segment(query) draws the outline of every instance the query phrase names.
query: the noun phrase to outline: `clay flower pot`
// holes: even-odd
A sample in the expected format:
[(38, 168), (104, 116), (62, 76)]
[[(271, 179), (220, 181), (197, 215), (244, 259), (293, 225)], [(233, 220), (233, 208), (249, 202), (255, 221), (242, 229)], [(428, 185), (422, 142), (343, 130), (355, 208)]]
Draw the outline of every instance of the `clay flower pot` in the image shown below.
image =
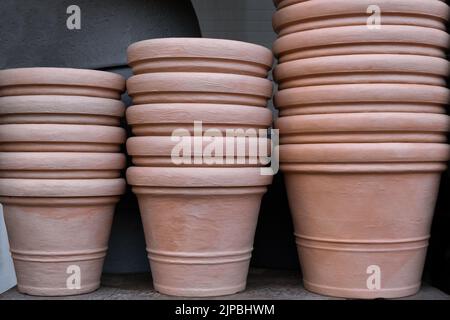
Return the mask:
[(125, 109), (125, 105), (119, 100), (92, 97), (72, 96), (44, 95), (33, 95), (29, 96), (14, 96), (0, 97), (0, 124), (23, 124), (27, 123), (82, 124), (119, 126), (120, 120), (124, 115)]
[(35, 95), (58, 95), (81, 96), (87, 96), (114, 99), (120, 99), (121, 95), (125, 88), (125, 80), (122, 76), (112, 73), (101, 71), (79, 69), (63, 68), (19, 68), (0, 71), (0, 96)]
[[(121, 179), (50, 180), (46, 179), (0, 179), (0, 201), (3, 205), (5, 221), (8, 233), (10, 246), (17, 277), (19, 291), (27, 294), (47, 296), (58, 296), (80, 294), (92, 291), (99, 287), (103, 263), (106, 253), (115, 205), (125, 188), (125, 181)], [(79, 275), (80, 282), (75, 278)]]
[(133, 76), (127, 80), (128, 93), (132, 98), (134, 104), (169, 103), (201, 103), (224, 104), (232, 104), (265, 107), (272, 94), (272, 82), (268, 80), (251, 76), (217, 73), (172, 72), (167, 72), (163, 73), (152, 73)]
[(403, 83), (420, 84), (442, 86), (446, 87), (446, 82), (445, 78), (449, 76), (449, 62), (445, 59), (433, 57), (410, 55), (373, 54), (366, 54), (362, 55), (351, 55), (333, 56), (312, 58), (297, 60), (279, 64), (276, 68), (274, 74), (275, 79), (279, 84), (279, 90), (296, 87), (337, 84), (348, 84), (353, 83), (357, 84), (368, 83)]
[(186, 137), (174, 140), (169, 136), (152, 136), (150, 137), (132, 137), (127, 140), (127, 154), (132, 156), (133, 165), (148, 167), (167, 167), (171, 166), (188, 167), (198, 167), (202, 166), (209, 167), (259, 167), (269, 164), (268, 158), (270, 155), (270, 142), (267, 138), (249, 137), (234, 138), (232, 137)]
[(333, 143), (404, 142), (445, 143), (447, 139), (446, 135), (450, 128), (450, 119), (447, 115), (441, 114), (411, 113), (346, 113), (341, 114), (324, 114), (293, 116), (280, 118), (277, 122), (277, 127), (280, 131), (280, 144), (325, 143)]
[(124, 154), (118, 153), (90, 153), (68, 152), (0, 152), (0, 178), (39, 179), (106, 179), (119, 178), (121, 170), (125, 168), (126, 162), (126, 158)]
[(133, 70), (134, 74), (157, 72), (202, 72), (227, 73), (247, 75), (266, 78), (268, 73), (272, 67), (273, 61), (273, 56), (271, 51), (264, 47), (249, 43), (238, 41), (218, 39), (194, 38), (162, 38), (141, 41), (133, 44), (128, 48), (128, 63)]
[(367, 12), (367, 9), (374, 4), (380, 7), (382, 18), (382, 25), (409, 25), (440, 29), (446, 31), (445, 23), (448, 19), (449, 15), (449, 8), (444, 2), (437, 0), (426, 1), (418, 0), (378, 0), (375, 2), (371, 0), (336, 0), (332, 1), (324, 0), (315, 0), (313, 1), (306, 1), (280, 9), (273, 15), (273, 29), (281, 36), (296, 32), (315, 29), (354, 25), (366, 25), (370, 16)]
[(272, 176), (261, 176), (259, 168), (154, 168), (132, 167), (127, 170), (127, 179), (138, 199), (146, 238), (147, 248), (155, 289), (160, 292), (168, 295), (202, 297), (223, 295), (235, 293), (245, 289), (248, 270), (261, 199), (271, 181)]
[(277, 107), (280, 111), (280, 116), (287, 116), (307, 114), (338, 113), (365, 112), (408, 112), (431, 113), (445, 113), (447, 104), (449, 100), (449, 90), (444, 87), (426, 85), (408, 84), (343, 84), (336, 85), (311, 86), (282, 90), (276, 93), (274, 100)]
[(173, 131), (180, 128), (188, 130), (192, 134), (194, 133), (195, 123), (201, 121), (201, 127), (204, 132), (210, 129), (215, 129), (220, 130), (224, 136), (227, 130), (265, 129), (271, 126), (272, 122), (272, 112), (265, 108), (236, 105), (204, 104), (149, 104), (147, 105), (137, 105), (127, 108), (126, 114), (127, 122), (132, 128), (132, 132), (136, 135), (156, 135), (161, 136), (172, 135)]
[(125, 142), (126, 136), (125, 130), (121, 128), (108, 126), (80, 125), (40, 124), (7, 124), (5, 125), (0, 125), (0, 152), (9, 152), (119, 152), (121, 145)]
[(383, 25), (381, 30), (371, 30), (365, 25), (363, 26), (350, 26), (327, 28), (311, 30), (289, 34), (281, 37), (276, 40), (273, 47), (273, 51), (278, 58), (280, 63), (300, 59), (323, 56), (363, 54), (406, 54), (430, 56), (446, 58), (445, 52), (448, 47), (450, 37), (445, 31), (431, 28), (411, 26), (389, 25)]
[(290, 206), (294, 222), (296, 240), (306, 289), (320, 294), (351, 298), (395, 298), (414, 294), (419, 290), (432, 219), (441, 173), (446, 167), (446, 162), (449, 158), (449, 146), (445, 144), (395, 143), (380, 143), (346, 144), (333, 144), (285, 145), (280, 147), (281, 168), (285, 174)]

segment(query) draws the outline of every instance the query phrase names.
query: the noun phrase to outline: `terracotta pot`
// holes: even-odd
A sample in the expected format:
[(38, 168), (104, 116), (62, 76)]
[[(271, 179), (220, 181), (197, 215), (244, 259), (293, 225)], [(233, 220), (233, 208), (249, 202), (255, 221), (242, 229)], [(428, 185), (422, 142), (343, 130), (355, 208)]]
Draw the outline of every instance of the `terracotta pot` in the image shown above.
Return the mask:
[(125, 106), (121, 101), (117, 100), (93, 97), (71, 96), (45, 95), (34, 95), (30, 96), (14, 96), (0, 97), (0, 124), (43, 123), (52, 124), (85, 124), (100, 125), (119, 126), (120, 122), (120, 118), (124, 116)]
[(272, 176), (261, 176), (259, 168), (152, 168), (132, 167), (127, 170), (127, 179), (138, 199), (146, 237), (148, 254), (151, 266), (155, 289), (162, 293), (171, 295), (204, 297), (231, 294), (245, 289), (248, 270), (261, 199), (266, 190), (266, 186), (271, 183)]
[(277, 122), (277, 127), (280, 131), (280, 144), (321, 143), (352, 143), (383, 142), (403, 142), (444, 143), (447, 141), (447, 133), (450, 129), (450, 119), (447, 115), (439, 114), (413, 113), (346, 113), (341, 114), (330, 114), (308, 115), (293, 116), (280, 118)]
[(307, 114), (340, 113), (363, 112), (408, 112), (431, 113), (445, 113), (449, 98), (449, 89), (442, 87), (436, 86), (409, 84), (345, 84), (337, 85), (312, 86), (282, 90), (276, 93), (274, 100), (275, 104), (280, 111), (280, 116), (287, 116)]
[(78, 125), (42, 124), (7, 124), (5, 125), (0, 125), (0, 152), (17, 152), (116, 152), (120, 151), (120, 145), (124, 143), (126, 138), (126, 134), (125, 130), (121, 128), (108, 126)]
[(125, 155), (120, 153), (90, 153), (68, 152), (0, 152), (0, 178), (39, 179), (88, 179), (119, 178), (121, 170), (125, 168), (126, 162)]
[(272, 94), (272, 82), (268, 80), (251, 76), (217, 73), (172, 72), (154, 73), (138, 75), (129, 78), (127, 82), (128, 93), (132, 98), (134, 104), (165, 103), (206, 103), (229, 104), (245, 105), (265, 107)]
[[(285, 174), (289, 200), (293, 218), (299, 257), (302, 268), (305, 288), (320, 294), (351, 298), (395, 298), (414, 294), (419, 290), (437, 192), (439, 187), (440, 173), (445, 169), (449, 154), (449, 146), (445, 144), (370, 143), (366, 144), (331, 144), (285, 145), (280, 147), (281, 167)], [(380, 286), (374, 286), (371, 276), (380, 277)]]
[(368, 54), (362, 55), (350, 55), (321, 57), (296, 60), (279, 64), (276, 68), (274, 74), (275, 79), (279, 84), (279, 89), (308, 86), (356, 83), (354, 84), (371, 83), (404, 83), (434, 85), (446, 87), (446, 78), (449, 74), (449, 62), (445, 59), (432, 57), (412, 55)]
[(273, 15), (273, 26), (275, 31), (281, 36), (296, 32), (315, 29), (354, 25), (367, 25), (370, 14), (367, 13), (367, 9), (372, 5), (376, 5), (380, 8), (382, 16), (382, 27), (388, 25), (409, 25), (440, 29), (446, 31), (445, 23), (449, 17), (449, 8), (444, 2), (436, 0), (427, 1), (417, 0), (379, 0), (375, 1), (369, 0), (336, 0), (331, 2), (327, 0), (315, 0), (313, 1), (306, 1), (280, 9)]
[(133, 44), (128, 48), (128, 64), (132, 67), (134, 74), (157, 72), (210, 72), (240, 74), (266, 78), (268, 73), (272, 69), (273, 59), (272, 52), (267, 48), (254, 44), (238, 41), (218, 39), (194, 38), (162, 38), (141, 41)]
[[(0, 201), (3, 205), (5, 221), (8, 233), (11, 253), (14, 261), (19, 291), (27, 294), (47, 296), (57, 296), (81, 294), (93, 291), (99, 287), (104, 257), (106, 253), (115, 204), (125, 189), (125, 181), (121, 179), (52, 180), (0, 179)], [(81, 281), (79, 288), (69, 289), (67, 284), (72, 273), (79, 271)]]
[(169, 167), (173, 166), (186, 167), (199, 167), (203, 166), (208, 167), (260, 167), (268, 164), (268, 158), (270, 155), (270, 142), (267, 138), (249, 137), (242, 137), (238, 138), (228, 137), (189, 137), (174, 139), (168, 136), (153, 136), (151, 137), (132, 137), (127, 140), (127, 152), (132, 158), (133, 164), (137, 166), (152, 167)]
[(122, 93), (125, 89), (125, 79), (121, 76), (114, 73), (92, 70), (64, 68), (19, 68), (0, 71), (0, 96), (35, 95), (59, 95), (82, 96), (88, 96), (115, 99), (120, 99)]
[(201, 121), (203, 132), (211, 129), (220, 130), (225, 136), (226, 130), (251, 129), (265, 129), (271, 126), (272, 122), (272, 112), (265, 108), (235, 105), (205, 104), (149, 104), (147, 105), (137, 105), (129, 107), (126, 112), (127, 123), (132, 126), (132, 132), (136, 135), (172, 135), (173, 131), (180, 128), (187, 129), (192, 135), (194, 132), (194, 122)]
[(436, 29), (412, 26), (385, 25), (379, 30), (372, 30), (365, 26), (351, 26), (327, 28), (311, 30), (293, 33), (279, 38), (274, 43), (273, 50), (280, 63), (305, 58), (324, 56), (359, 54), (406, 54), (430, 56), (446, 58), (445, 52), (448, 47), (449, 41), (449, 36), (445, 31)]

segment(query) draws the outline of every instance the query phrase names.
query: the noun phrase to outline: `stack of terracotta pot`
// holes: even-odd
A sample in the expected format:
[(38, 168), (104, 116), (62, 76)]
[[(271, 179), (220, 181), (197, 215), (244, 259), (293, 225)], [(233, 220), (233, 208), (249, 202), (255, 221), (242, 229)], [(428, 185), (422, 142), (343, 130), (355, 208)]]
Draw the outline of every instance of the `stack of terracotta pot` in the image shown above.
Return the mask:
[[(128, 50), (129, 64), (136, 75), (127, 80), (128, 91), (135, 105), (127, 109), (127, 120), (136, 136), (127, 140), (127, 149), (135, 166), (128, 169), (127, 179), (138, 198), (155, 289), (162, 293), (180, 296), (215, 296), (244, 291), (261, 199), (272, 178), (261, 174), (261, 167), (265, 165), (249, 145), (258, 140), (258, 148), (267, 147), (267, 139), (245, 136), (241, 142), (227, 131), (240, 132), (266, 130), (272, 124), (272, 114), (265, 106), (272, 93), (272, 83), (266, 78), (273, 61), (271, 50), (252, 44), (225, 40), (186, 38), (170, 38), (143, 41), (131, 45)], [(244, 143), (244, 154), (237, 151), (238, 143)]]
[[(414, 294), (419, 290), (440, 176), (450, 155), (445, 139), (450, 123), (444, 109), (450, 97), (445, 78), (450, 70), (444, 54), (450, 40), (445, 28), (449, 10), (443, 1), (399, 0), (317, 0), (311, 1), (283, 0), (276, 2), (278, 9), (274, 16), (274, 29), (280, 35), (273, 47), (279, 62), (274, 75), (281, 88), (274, 100), (281, 114), (276, 126), (280, 129), (280, 154), (281, 168), (285, 173), (289, 199), (295, 227), (295, 235), (306, 288), (321, 294), (354, 298), (400, 297)], [(381, 14), (381, 26), (375, 23), (377, 14)]]
[(120, 172), (125, 166), (125, 156), (119, 151), (127, 136), (124, 129), (117, 127), (126, 107), (119, 99), (125, 88), (125, 79), (115, 74), (90, 70), (46, 68), (0, 70), (0, 201), (2, 205), (20, 292), (36, 295), (54, 296), (86, 293), (99, 287), (102, 268), (107, 246), (115, 205), (125, 188), (125, 180), (120, 178)]

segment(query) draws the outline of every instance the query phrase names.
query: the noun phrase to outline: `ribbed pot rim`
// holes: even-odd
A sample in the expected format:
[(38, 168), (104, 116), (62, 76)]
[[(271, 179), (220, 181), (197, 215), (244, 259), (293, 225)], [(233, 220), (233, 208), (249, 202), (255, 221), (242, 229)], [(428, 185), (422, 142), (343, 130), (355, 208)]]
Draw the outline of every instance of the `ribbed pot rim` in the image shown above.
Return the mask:
[[(312, 0), (273, 0), (274, 5), (278, 8), (276, 9), (279, 10), (286, 7), (291, 5), (300, 3), (305, 2), (309, 2)], [(445, 0), (436, 0), (438, 1), (445, 2)]]
[(270, 184), (273, 176), (261, 175), (261, 168), (198, 168), (158, 167), (154, 168), (146, 167), (130, 167), (127, 171), (127, 180), (129, 184), (133, 186), (152, 187), (190, 187), (188, 188), (203, 187), (221, 188), (224, 187), (243, 187), (266, 186)]
[[(358, 14), (367, 18), (367, 8), (375, 3), (371, 0), (336, 0), (334, 1), (322, 0), (300, 2), (280, 9), (273, 15), (273, 27), (276, 32), (280, 32), (284, 27), (310, 19), (324, 19)], [(431, 19), (441, 19), (443, 22), (448, 20), (449, 7), (441, 1), (403, 0), (377, 0), (376, 5), (380, 7), (382, 14), (412, 15), (420, 17), (428, 17)]]
[(414, 84), (341, 84), (337, 85), (333, 85), (311, 86), (285, 89), (277, 92), (274, 97), (275, 105), (280, 108), (296, 105), (308, 105), (326, 103), (338, 103), (353, 102), (357, 103), (370, 102), (391, 102), (414, 103), (448, 104), (450, 96), (450, 90), (444, 87)]
[(26, 96), (8, 96), (0, 97), (0, 115), (21, 114), (36, 114), (53, 115), (57, 114), (72, 115), (102, 115), (118, 117), (123, 117), (125, 110), (125, 104), (119, 100), (96, 97), (78, 96), (43, 95), (30, 95)]
[(332, 164), (339, 163), (416, 163), (439, 162), (445, 162), (449, 160), (450, 154), (450, 146), (446, 144), (434, 143), (335, 143), (333, 144), (322, 144), (284, 145), (280, 146), (280, 161), (283, 163), (328, 163)]
[(5, 124), (0, 126), (0, 142), (83, 142), (102, 143), (121, 144), (125, 142), (126, 136), (126, 131), (122, 128), (110, 126), (94, 125), (50, 124)]
[(450, 130), (450, 117), (442, 114), (414, 113), (354, 113), (301, 115), (279, 118), (276, 123), (276, 128), (283, 134), (330, 132), (413, 132), (421, 133), (428, 132), (438, 132), (445, 133)]
[(213, 93), (240, 94), (259, 96), (269, 99), (272, 94), (272, 82), (266, 79), (251, 76), (219, 73), (183, 72), (160, 72), (154, 73), (142, 74), (133, 76), (127, 80), (128, 93), (132, 96), (136, 94), (148, 93), (175, 92), (179, 93), (184, 92), (195, 92), (202, 93), (206, 92)]
[[(138, 137), (132, 137), (128, 139), (126, 145), (128, 154), (132, 156), (159, 156), (170, 157), (175, 146), (185, 140), (179, 139), (174, 139), (170, 136), (140, 136)], [(220, 140), (223, 147), (222, 153), (224, 157), (227, 155), (227, 143), (233, 146), (234, 154), (235, 156), (237, 154), (236, 145), (240, 143), (238, 139), (242, 139), (245, 149), (245, 156), (249, 156), (250, 152), (249, 147), (250, 143), (254, 143), (259, 148), (260, 145), (266, 145), (267, 147), (268, 155), (270, 155), (270, 140), (266, 138), (262, 138), (254, 137), (252, 138), (214, 137), (209, 140), (205, 137), (184, 137), (184, 139), (188, 138), (190, 140), (191, 150), (191, 155), (203, 155), (205, 148), (214, 141), (218, 141)], [(194, 144), (202, 146), (201, 150), (194, 149)], [(0, 161), (1, 159), (1, 152), (0, 154)], [(252, 156), (258, 156), (258, 154)]]
[(0, 87), (28, 85), (54, 85), (65, 86), (102, 88), (114, 90), (120, 93), (125, 90), (125, 79), (120, 75), (109, 72), (93, 70), (68, 68), (58, 68), (37, 67), (33, 68), (22, 68), (2, 70), (0, 72)]
[(411, 44), (438, 47), (445, 51), (448, 46), (450, 36), (445, 31), (437, 29), (414, 26), (388, 25), (384, 26), (381, 30), (371, 30), (365, 26), (345, 26), (303, 31), (290, 34), (280, 37), (274, 42), (273, 49), (275, 56), (279, 57), (284, 54), (311, 48), (324, 46), (362, 44), (387, 44), (404, 45)]
[(212, 59), (218, 59), (244, 61), (262, 65), (269, 70), (272, 66), (273, 62), (273, 55), (271, 50), (259, 45), (251, 43), (233, 40), (206, 38), (175, 38), (161, 38), (145, 40), (134, 43), (129, 46), (127, 51), (128, 63), (132, 66), (137, 64), (141, 61), (145, 60), (167, 58), (189, 58)]
[(348, 73), (372, 73), (376, 72), (393, 73), (399, 73), (399, 76), (408, 73), (420, 74), (425, 75), (447, 77), (450, 72), (450, 63), (445, 59), (436, 57), (415, 55), (385, 54), (357, 54), (353, 55), (327, 56), (302, 59), (285, 62), (278, 65), (274, 71), (274, 77), (276, 81), (281, 82), (297, 77), (316, 76), (327, 74), (333, 74), (338, 75)]
[(0, 179), (0, 196), (17, 197), (54, 197), (58, 198), (87, 197), (115, 196), (123, 194), (125, 191), (126, 183), (124, 179), (60, 179), (56, 180), (50, 179)]
[(253, 106), (228, 105), (218, 104), (197, 104), (191, 103), (177, 104), (149, 104), (135, 105), (127, 108), (126, 113), (127, 123), (131, 125), (142, 124), (161, 124), (165, 123), (182, 124), (188, 123), (193, 124), (194, 121), (201, 121), (206, 124), (218, 124), (222, 125), (227, 124), (258, 125), (270, 127), (272, 120), (272, 113), (269, 109)]
[(114, 153), (62, 152), (0, 152), (0, 156), (1, 170), (40, 170), (44, 171), (55, 170), (120, 170), (126, 167), (126, 158), (124, 154), (118, 153)]

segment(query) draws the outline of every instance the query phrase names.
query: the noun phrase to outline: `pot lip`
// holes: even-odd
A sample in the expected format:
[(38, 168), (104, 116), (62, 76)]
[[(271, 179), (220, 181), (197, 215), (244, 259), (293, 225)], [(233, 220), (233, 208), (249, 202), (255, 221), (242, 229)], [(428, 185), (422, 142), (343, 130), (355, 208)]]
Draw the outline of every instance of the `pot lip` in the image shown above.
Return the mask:
[(182, 168), (174, 167), (129, 167), (126, 174), (128, 183), (133, 186), (150, 187), (188, 187), (192, 188), (199, 187), (249, 187), (266, 186), (270, 184), (272, 180), (272, 176), (262, 175), (260, 168), (250, 167), (252, 168), (236, 168), (230, 167), (224, 168), (186, 167)]
[[(280, 8), (273, 14), (273, 26), (275, 31), (279, 32), (284, 26), (296, 23), (300, 23), (304, 20), (315, 18), (329, 18), (342, 15), (359, 14), (366, 16), (366, 8), (374, 2), (370, 0), (354, 1), (356, 0), (339, 0), (330, 2), (325, 0), (316, 0), (314, 1), (307, 1), (296, 3), (286, 7)], [(378, 0), (377, 5), (381, 7), (382, 12), (386, 13), (402, 15), (407, 14), (412, 14), (422, 16), (427, 16), (431, 18), (440, 18), (444, 21), (448, 20), (448, 5), (441, 1), (429, 1), (425, 3), (420, 0), (398, 0), (394, 1), (388, 0)]]
[[(136, 137), (132, 137), (127, 140), (126, 146), (128, 155), (135, 156), (159, 156), (170, 157), (174, 147), (182, 141), (181, 139), (174, 139), (173, 141), (171, 136), (140, 136)], [(232, 137), (214, 137), (214, 140), (208, 140), (207, 138), (190, 136), (189, 138), (191, 142), (191, 152), (192, 156), (197, 155), (202, 155), (204, 148), (214, 141), (221, 140), (223, 148), (223, 155), (226, 156), (226, 145), (227, 141), (235, 145), (239, 141)], [(250, 151), (248, 147), (250, 141), (257, 144), (258, 148), (259, 148), (260, 143), (266, 142), (268, 153), (270, 153), (270, 139), (266, 138), (250, 137), (245, 137), (245, 156), (249, 156)], [(199, 153), (194, 147), (194, 143), (201, 143), (202, 149)], [(235, 146), (232, 150), (236, 150)], [(0, 154), (0, 161), (1, 159), (1, 152)]]
[(135, 75), (129, 78), (127, 81), (128, 94), (132, 95), (142, 93), (167, 92), (196, 92), (201, 93), (205, 92), (249, 95), (262, 96), (268, 99), (272, 96), (273, 84), (268, 79), (251, 76), (219, 73), (201, 72), (158, 72)]
[(444, 87), (419, 84), (397, 84), (371, 83), (369, 84), (346, 84), (326, 85), (310, 86), (285, 89), (277, 92), (274, 97), (275, 105), (279, 108), (292, 105), (304, 105), (325, 103), (348, 102), (417, 102), (441, 104), (447, 105), (450, 93), (450, 90)]
[(275, 56), (279, 57), (284, 54), (298, 50), (306, 49), (321, 46), (327, 46), (347, 44), (348, 45), (365, 43), (363, 44), (379, 43), (384, 44), (388, 43), (403, 44), (413, 44), (428, 45), (442, 48), (445, 51), (450, 37), (445, 31), (431, 28), (415, 26), (391, 25), (383, 26), (382, 30), (369, 30), (365, 24), (364, 26), (344, 26), (316, 29), (288, 34), (280, 37), (274, 42), (273, 49)]
[(127, 108), (126, 113), (127, 123), (131, 125), (140, 124), (163, 124), (168, 123), (179, 124), (192, 123), (195, 121), (201, 121), (204, 123), (211, 123), (223, 125), (226, 124), (252, 124), (263, 125), (269, 127), (272, 122), (272, 112), (266, 108), (254, 106), (217, 104), (197, 103), (168, 103), (166, 104), (150, 104), (134, 105)]
[(85, 69), (67, 68), (39, 67), (34, 67), (30, 68), (20, 68), (0, 70), (0, 87), (27, 85), (46, 85), (69, 86), (98, 87), (112, 90), (122, 92), (125, 90), (125, 79), (121, 75), (109, 72), (103, 71)]
[(450, 146), (443, 143), (326, 143), (322, 144), (304, 144), (300, 145), (292, 144), (280, 146), (280, 161), (283, 163), (377, 163), (384, 162), (395, 163), (428, 162), (444, 162), (449, 160), (450, 154)]
[(268, 69), (272, 68), (273, 62), (273, 55), (271, 50), (257, 44), (234, 40), (209, 38), (171, 37), (173, 38), (159, 38), (144, 40), (131, 44), (127, 50), (128, 64), (135, 65), (144, 60), (150, 59), (186, 57), (190, 58), (213, 59), (220, 59), (244, 61), (262, 65)]
[[(278, 10), (280, 9), (291, 5), (309, 1), (311, 0), (273, 0), (274, 5), (276, 6)], [(436, 0), (439, 1), (444, 2), (444, 0)], [(285, 4), (281, 6), (280, 6), (283, 2)]]
[(123, 117), (125, 113), (125, 104), (120, 100), (96, 97), (78, 96), (46, 95), (25, 95), (21, 96), (6, 96), (0, 97), (0, 115), (13, 114), (33, 114), (37, 113), (50, 114), (58, 113), (59, 114), (76, 114), (103, 115), (119, 117)]
[(358, 132), (418, 132), (422, 133), (427, 132), (437, 132), (446, 133), (450, 128), (450, 117), (444, 114), (414, 113), (405, 113), (382, 112), (378, 113), (358, 113), (324, 114), (301, 115), (279, 118), (276, 122), (276, 126), (283, 134), (302, 133), (300, 134), (323, 132), (345, 132), (349, 133)]
[(437, 57), (414, 55), (386, 54), (357, 54), (353, 55), (325, 56), (301, 59), (281, 63), (274, 69), (274, 79), (279, 82), (285, 81), (291, 78), (297, 77), (338, 73), (366, 73), (376, 72), (397, 73), (401, 74), (408, 73), (414, 73), (447, 77), (450, 73), (450, 63), (445, 59)]
[(0, 142), (84, 142), (121, 144), (125, 142), (126, 137), (126, 133), (125, 129), (118, 127), (98, 125), (84, 125), (62, 124), (2, 124), (0, 127)]
[(1, 170), (41, 170), (45, 171), (52, 170), (89, 170), (93, 169), (98, 170), (108, 170), (115, 169), (120, 170), (126, 167), (126, 158), (124, 154), (120, 153), (112, 153), (62, 152), (0, 152), (0, 156)]
[(125, 193), (126, 183), (123, 178), (111, 179), (11, 179), (0, 179), (0, 196), (23, 197), (65, 197), (63, 198), (82, 197), (111, 196), (117, 196)]

